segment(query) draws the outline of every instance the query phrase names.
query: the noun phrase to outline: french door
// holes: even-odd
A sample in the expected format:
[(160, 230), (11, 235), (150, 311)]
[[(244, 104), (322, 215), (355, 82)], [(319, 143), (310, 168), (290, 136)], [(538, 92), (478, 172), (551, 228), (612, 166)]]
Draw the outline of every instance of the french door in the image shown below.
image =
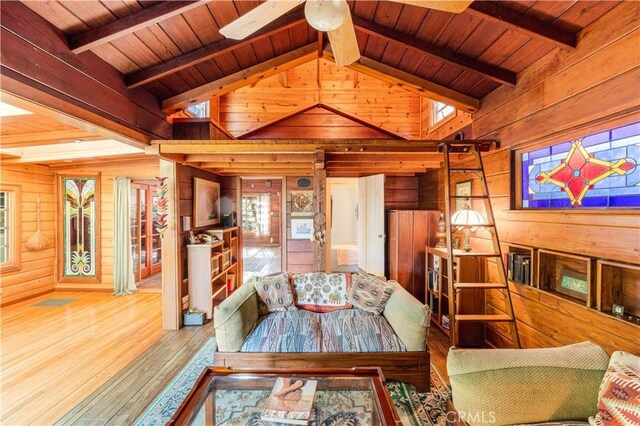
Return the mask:
[(149, 276), (161, 271), (161, 261), (162, 257), (161, 246), (161, 239), (160, 234), (156, 231), (157, 227), (157, 201), (154, 189), (151, 185), (145, 184), (131, 183), (131, 241), (134, 265), (134, 272), (137, 282)]

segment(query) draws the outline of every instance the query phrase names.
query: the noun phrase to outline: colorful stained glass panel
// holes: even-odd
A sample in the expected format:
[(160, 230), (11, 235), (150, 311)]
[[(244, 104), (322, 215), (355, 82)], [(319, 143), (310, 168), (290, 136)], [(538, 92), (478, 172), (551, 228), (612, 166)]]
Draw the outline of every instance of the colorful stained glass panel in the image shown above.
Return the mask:
[(96, 200), (95, 196), (96, 178), (77, 178), (63, 178), (64, 197), (63, 202), (64, 246), (63, 250), (64, 260), (64, 277), (96, 277), (96, 255), (95, 251), (96, 243)]
[(522, 153), (520, 158), (521, 170), (521, 208), (539, 209), (543, 208), (630, 207), (640, 207), (640, 123), (634, 123), (629, 125), (587, 136), (576, 140)]

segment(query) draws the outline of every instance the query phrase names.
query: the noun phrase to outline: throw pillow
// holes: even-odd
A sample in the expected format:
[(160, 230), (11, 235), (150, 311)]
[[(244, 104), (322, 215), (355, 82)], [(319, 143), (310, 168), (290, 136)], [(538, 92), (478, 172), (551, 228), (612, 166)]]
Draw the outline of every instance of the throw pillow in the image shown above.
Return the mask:
[(373, 276), (360, 274), (359, 273), (354, 275), (354, 282), (348, 294), (347, 299), (354, 307), (379, 315), (383, 312), (385, 306), (395, 287), (395, 282), (391, 281), (385, 282)]
[(640, 372), (624, 365), (618, 362), (612, 362), (606, 372), (600, 387), (598, 402), (598, 412), (594, 419), (590, 419), (591, 424), (598, 426), (619, 426), (635, 424), (640, 424)]
[(280, 273), (261, 277), (254, 278), (254, 285), (260, 301), (260, 314), (264, 314), (277, 311), (285, 311), (292, 308), (295, 309), (292, 290), (291, 289), (289, 273)]
[(321, 273), (313, 273), (294, 275), (293, 280), (297, 300), (296, 306), (303, 309), (315, 312), (328, 312), (336, 310), (352, 308), (352, 306), (347, 300), (347, 293), (348, 289), (351, 285), (351, 274), (337, 273)]

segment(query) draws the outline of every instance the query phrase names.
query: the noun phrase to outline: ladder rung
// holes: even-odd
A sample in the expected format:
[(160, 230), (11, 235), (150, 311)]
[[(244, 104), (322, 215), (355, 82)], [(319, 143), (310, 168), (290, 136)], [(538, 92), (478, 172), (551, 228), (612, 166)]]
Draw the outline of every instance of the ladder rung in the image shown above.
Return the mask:
[(451, 199), (487, 199), (490, 197), (481, 195), (471, 196), (457, 196), (453, 195), (455, 196), (450, 196)]
[(463, 282), (459, 283), (454, 283), (454, 287), (457, 289), (505, 289), (508, 287), (504, 283), (498, 282), (492, 282), (474, 283)]
[(495, 253), (484, 253), (464, 252), (455, 252), (453, 257), (499, 257), (502, 255)]
[(509, 322), (514, 319), (508, 315), (504, 314), (495, 314), (491, 315), (483, 314), (472, 315), (466, 314), (467, 315), (462, 314), (458, 315), (455, 315), (455, 320), (462, 322)]
[(481, 172), (484, 170), (481, 168), (450, 168), (449, 171), (452, 172)]

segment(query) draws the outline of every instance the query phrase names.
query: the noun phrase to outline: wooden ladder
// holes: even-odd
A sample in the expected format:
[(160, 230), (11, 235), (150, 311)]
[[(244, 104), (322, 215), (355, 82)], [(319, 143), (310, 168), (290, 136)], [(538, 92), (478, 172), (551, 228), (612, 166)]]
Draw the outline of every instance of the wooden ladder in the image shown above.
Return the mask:
[[(448, 282), (449, 298), (450, 334), (454, 347), (458, 341), (458, 327), (460, 323), (467, 322), (504, 322), (509, 323), (514, 348), (520, 348), (520, 342), (510, 293), (504, 266), (504, 261), (498, 236), (481, 154), (479, 145), (466, 142), (457, 142), (449, 141), (439, 146), (444, 153), (445, 179), (445, 218), (447, 237), (447, 251), (449, 260), (447, 264)], [(454, 254), (452, 243), (453, 230), (451, 223), (452, 214), (451, 205), (456, 199), (483, 200), (485, 206), (486, 222), (479, 226), (488, 230), (492, 237), (493, 250), (489, 252), (465, 252), (458, 249)], [(494, 290), (500, 291), (505, 301), (505, 314), (457, 314), (459, 293), (465, 289)], [(499, 282), (458, 282), (458, 277), (454, 275), (454, 258), (470, 257), (480, 259), (495, 259), (498, 271)], [(461, 196), (451, 195), (451, 173), (471, 173), (476, 175), (480, 178), (482, 195)], [(476, 167), (451, 168), (449, 155), (452, 151), (456, 152), (473, 153), (475, 159)]]

